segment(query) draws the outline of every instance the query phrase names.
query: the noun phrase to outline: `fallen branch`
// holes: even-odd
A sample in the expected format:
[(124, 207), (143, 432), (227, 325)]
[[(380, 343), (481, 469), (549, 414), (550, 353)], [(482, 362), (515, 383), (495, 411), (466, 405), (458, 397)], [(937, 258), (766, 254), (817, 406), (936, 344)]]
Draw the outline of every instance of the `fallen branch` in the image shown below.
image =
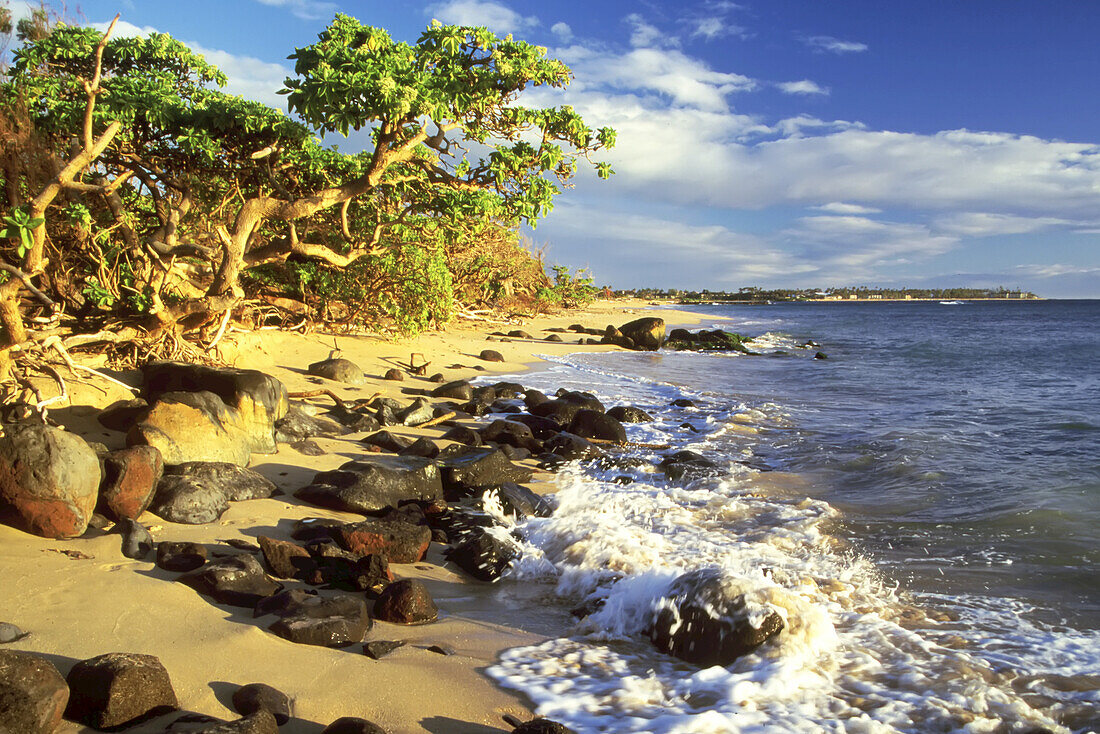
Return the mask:
[(458, 413), (452, 411), (415, 426), (417, 428), (426, 428), (435, 426), (448, 420), (450, 420), (456, 417)]
[(211, 342), (207, 347), (207, 351), (213, 350), (222, 338), (228, 325), (232, 312), (232, 308), (228, 308), (224, 313), (218, 330), (215, 336)]
[(335, 393), (328, 389), (317, 389), (315, 390), (296, 392), (289, 392), (287, 397), (300, 399), (305, 398), (318, 397), (324, 395), (330, 397), (336, 404), (336, 406), (345, 412), (348, 412), (348, 408), (345, 402)]
[(62, 344), (60, 338), (56, 335), (50, 337), (44, 341), (42, 345), (44, 349), (53, 348), (58, 352), (74, 376), (80, 370), (87, 372), (126, 389), (138, 393), (142, 392), (140, 388), (134, 387), (92, 368), (78, 364), (73, 360)]

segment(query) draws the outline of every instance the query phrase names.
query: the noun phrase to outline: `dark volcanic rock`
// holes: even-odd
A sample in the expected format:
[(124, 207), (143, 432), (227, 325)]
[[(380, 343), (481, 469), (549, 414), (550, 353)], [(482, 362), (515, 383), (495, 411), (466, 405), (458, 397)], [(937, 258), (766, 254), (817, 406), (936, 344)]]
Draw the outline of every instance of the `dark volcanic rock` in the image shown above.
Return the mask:
[(106, 455), (103, 462), (104, 474), (97, 509), (112, 520), (127, 518), (135, 519), (149, 507), (164, 469), (164, 462), (159, 450), (151, 446), (136, 446), (111, 452)]
[(723, 574), (719, 569), (707, 568), (687, 573), (674, 580), (666, 598), (657, 607), (649, 634), (652, 641), (661, 650), (689, 662), (705, 667), (716, 665), (724, 666), (749, 653), (784, 629), (783, 619), (777, 612), (769, 610), (762, 618), (750, 612), (747, 596), (751, 591), (743, 581)]
[(353, 385), (362, 385), (366, 383), (366, 378), (362, 370), (354, 363), (347, 359), (333, 358), (310, 364), (307, 369), (308, 374), (331, 380)]
[(374, 640), (364, 643), (363, 648), (364, 654), (375, 660), (379, 660), (394, 652), (407, 644), (405, 641)]
[(288, 443), (294, 443), (308, 438), (341, 436), (349, 433), (349, 428), (337, 421), (327, 417), (308, 414), (300, 403), (293, 403), (284, 417), (275, 422), (275, 437), (279, 442)]
[(278, 724), (275, 717), (267, 711), (261, 710), (232, 722), (226, 722), (218, 723), (194, 732), (194, 734), (278, 734)]
[(501, 353), (494, 350), (490, 350), (486, 349), (481, 352), (479, 356), (482, 360), (490, 362), (505, 362), (504, 358)]
[(431, 530), (427, 527), (409, 523), (381, 520), (368, 520), (359, 523), (343, 525), (333, 530), (333, 536), (343, 548), (356, 555), (381, 554), (391, 563), (413, 563), (422, 559), (428, 548), (431, 538)]
[(306, 456), (321, 456), (327, 453), (321, 446), (311, 439), (306, 439), (289, 444), (293, 449)]
[(472, 399), (472, 389), (469, 382), (464, 380), (459, 380), (446, 383), (432, 390), (431, 393), (432, 397), (447, 398), (462, 401), (468, 401)]
[(390, 584), (382, 591), (374, 607), (373, 614), (375, 619), (396, 624), (411, 625), (425, 624), (435, 621), (438, 616), (438, 610), (425, 584), (417, 579), (401, 579)]
[(561, 432), (544, 444), (546, 450), (559, 457), (566, 460), (596, 458), (602, 455), (603, 451), (583, 437), (567, 432)]
[(685, 398), (681, 398), (673, 400), (670, 404), (675, 407), (694, 407), (696, 406), (695, 402), (689, 399)]
[(125, 518), (119, 522), (118, 527), (122, 535), (122, 542), (121, 551), (124, 556), (137, 560), (143, 560), (153, 551), (154, 545), (153, 538), (145, 527), (133, 519)]
[(130, 653), (109, 653), (79, 662), (73, 667), (67, 677), (70, 696), (65, 714), (67, 718), (85, 723), (99, 730), (125, 728), (141, 721), (179, 709), (179, 705), (167, 671), (156, 656)]
[(620, 444), (625, 444), (627, 439), (624, 427), (618, 420), (604, 413), (593, 410), (585, 409), (578, 412), (573, 418), (568, 427), (569, 432), (584, 438), (589, 438), (613, 441)]
[(636, 423), (651, 422), (654, 418), (643, 410), (632, 406), (616, 406), (607, 411), (608, 415), (623, 423)]
[(406, 500), (433, 500), (442, 498), (441, 472), (430, 459), (410, 457), (389, 457), (349, 462), (337, 470), (317, 474), (311, 484), (297, 491), (295, 497), (325, 508), (368, 514), (382, 511), (389, 507), (396, 507)]
[(411, 405), (397, 413), (395, 417), (402, 425), (409, 426), (417, 426), (431, 420), (434, 416), (434, 410), (432, 404), (426, 399), (421, 397), (416, 399)]
[(499, 445), (504, 444), (537, 452), (542, 451), (542, 444), (534, 436), (530, 427), (523, 422), (504, 420), (495, 420), (480, 431), (483, 442), (491, 442)]
[(332, 538), (332, 530), (344, 524), (342, 521), (329, 518), (306, 518), (296, 521), (291, 532), (291, 537), (299, 541), (307, 542)]
[(199, 543), (163, 541), (157, 547), (156, 565), (162, 569), (174, 572), (185, 572), (194, 570), (205, 564), (207, 559), (207, 548)]
[(550, 418), (537, 416), (528, 414), (521, 414), (508, 418), (512, 421), (522, 423), (530, 428), (534, 436), (537, 440), (544, 441), (552, 437), (562, 430), (558, 422)]
[(385, 730), (377, 725), (367, 720), (355, 717), (342, 717), (334, 721), (321, 732), (321, 734), (387, 734)]
[(279, 590), (279, 585), (266, 576), (261, 565), (253, 555), (239, 555), (213, 561), (196, 570), (181, 575), (176, 580), (219, 602), (233, 606), (253, 608), (259, 600), (272, 594)]
[(69, 698), (69, 688), (55, 666), (45, 658), (31, 653), (13, 650), (0, 650), (0, 731), (12, 734), (52, 734), (59, 726)]
[(389, 570), (387, 558), (379, 554), (369, 554), (359, 558), (333, 544), (315, 544), (316, 553), (314, 557), (317, 564), (317, 576), (313, 579), (306, 579), (311, 583), (320, 583), (332, 588), (348, 591), (379, 591), (392, 581), (393, 577)]
[(372, 625), (365, 601), (361, 598), (348, 595), (333, 597), (309, 597), (276, 612), (281, 618), (269, 627), (271, 632), (292, 642), (328, 647), (344, 647), (361, 641)]
[(689, 480), (716, 473), (718, 465), (696, 452), (688, 450), (683, 450), (674, 453), (664, 458), (659, 465), (668, 480), (677, 481), (687, 478)]
[(577, 734), (573, 730), (557, 722), (540, 717), (520, 724), (514, 728), (512, 734)]
[(97, 503), (101, 474), (99, 459), (94, 450), (79, 436), (53, 427), (25, 423), (6, 425), (0, 440), (0, 505), (8, 504), (17, 512), (22, 526), (31, 533), (49, 538), (71, 538), (84, 534)]
[(310, 578), (316, 570), (317, 565), (312, 556), (307, 549), (294, 543), (259, 535), (258, 541), (265, 560), (274, 575), (279, 578)]
[(104, 408), (97, 416), (97, 421), (107, 429), (125, 433), (148, 412), (149, 406), (146, 400), (138, 399), (120, 400)]
[(391, 368), (385, 372), (382, 379), (394, 381), (403, 381), (405, 377), (404, 373), (400, 370), (396, 368)]
[(266, 711), (272, 715), (278, 725), (287, 724), (291, 715), (291, 706), (289, 697), (277, 689), (269, 685), (261, 683), (252, 683), (240, 687), (233, 693), (232, 702), (235, 710), (243, 716), (248, 716), (259, 711)]
[(631, 339), (639, 349), (653, 351), (660, 349), (666, 339), (666, 327), (663, 319), (652, 317), (643, 317), (618, 327), (623, 337)]
[(219, 518), (229, 507), (223, 488), (208, 485), (191, 477), (180, 475), (169, 475), (162, 478), (158, 485), (154, 500), (149, 509), (153, 513), (168, 521), (186, 524), (203, 524), (213, 522)]
[(392, 453), (398, 453), (412, 444), (412, 439), (397, 435), (391, 432), (383, 430), (361, 439), (361, 443), (378, 447), (384, 451)]
[(532, 475), (533, 471), (511, 463), (498, 448), (470, 448), (460, 455), (443, 460), (441, 471), (443, 486), (448, 495), (459, 496), (489, 487), (498, 486), (508, 481), (520, 483), (528, 481)]
[(583, 408), (600, 412), (605, 412), (605, 408), (601, 401), (591, 393), (579, 391), (570, 391), (562, 389), (557, 392), (557, 399), (572, 403), (579, 405)]
[(442, 439), (470, 446), (478, 446), (482, 444), (481, 435), (474, 429), (464, 426), (454, 426), (441, 436)]
[(447, 556), (449, 560), (477, 579), (489, 582), (497, 580), (509, 566), (512, 560), (518, 556), (518, 552), (513, 544), (494, 535), (484, 529), (477, 529), (467, 534), (464, 538), (449, 549)]
[(585, 408), (580, 403), (560, 399), (553, 399), (533, 405), (529, 410), (533, 415), (553, 420), (561, 427), (569, 425), (575, 415)]
[(496, 490), (499, 499), (504, 510), (522, 519), (529, 516), (548, 517), (553, 513), (553, 507), (547, 499), (537, 494), (528, 488), (512, 482), (506, 482)]
[(406, 448), (399, 452), (399, 455), (406, 456), (416, 456), (431, 459), (437, 457), (440, 451), (439, 446), (432, 440), (426, 437), (420, 437)]
[(188, 463), (165, 467), (165, 475), (186, 476), (207, 486), (216, 486), (222, 490), (229, 501), (243, 501), (268, 498), (276, 493), (276, 486), (260, 473), (234, 464), (219, 462), (186, 462)]

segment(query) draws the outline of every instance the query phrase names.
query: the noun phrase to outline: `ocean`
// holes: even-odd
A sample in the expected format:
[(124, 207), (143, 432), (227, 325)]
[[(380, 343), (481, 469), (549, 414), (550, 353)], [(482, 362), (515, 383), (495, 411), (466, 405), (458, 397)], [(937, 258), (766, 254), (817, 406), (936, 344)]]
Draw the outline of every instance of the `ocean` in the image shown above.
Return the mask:
[[(655, 422), (627, 426), (632, 442), (671, 445), (670, 450), (633, 449), (619, 462), (573, 464), (557, 475), (556, 514), (522, 521), (510, 529), (523, 553), (500, 587), (536, 589), (540, 604), (597, 611), (561, 629), (544, 644), (508, 651), (487, 673), (500, 684), (529, 695), (538, 712), (582, 732), (1079, 732), (1100, 730), (1100, 330), (1100, 301), (723, 305), (694, 307), (707, 325), (749, 335), (759, 356), (719, 353), (591, 353), (551, 359), (549, 367), (517, 377), (528, 387), (590, 390), (608, 406), (629, 403), (652, 413)], [(787, 623), (780, 635), (728, 667), (698, 668), (656, 651), (644, 634), (657, 605), (677, 575), (713, 566), (736, 578)], [(671, 450), (694, 449), (720, 466), (718, 472), (691, 481), (670, 482), (652, 466)], [(695, 407), (671, 407), (678, 397), (693, 400)]]

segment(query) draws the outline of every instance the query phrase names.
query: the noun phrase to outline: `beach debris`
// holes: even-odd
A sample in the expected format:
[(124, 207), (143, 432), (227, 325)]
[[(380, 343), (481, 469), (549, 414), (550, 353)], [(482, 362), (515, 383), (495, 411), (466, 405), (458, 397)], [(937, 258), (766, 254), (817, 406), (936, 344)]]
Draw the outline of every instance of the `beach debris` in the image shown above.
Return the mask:
[(381, 592), (373, 610), (374, 619), (396, 624), (409, 625), (426, 624), (437, 620), (439, 611), (430, 594), (427, 587), (422, 581), (415, 579), (401, 579), (390, 584)]
[(486, 349), (479, 354), (479, 358), (488, 362), (504, 362), (505, 360), (502, 354), (498, 351)]
[(611, 416), (622, 423), (637, 423), (650, 422), (654, 420), (650, 414), (639, 408), (632, 406), (615, 406), (607, 411), (607, 415)]
[(363, 652), (369, 657), (375, 660), (379, 660), (391, 654), (407, 644), (405, 641), (377, 640), (365, 642), (363, 648)]
[(0, 622), (0, 644), (12, 643), (29, 635), (17, 626), (13, 624), (5, 622)]
[(179, 705), (167, 671), (159, 659), (151, 655), (118, 652), (101, 655), (76, 663), (66, 678), (71, 693), (65, 713), (67, 718), (85, 723), (99, 730), (123, 728), (178, 709)]
[(366, 385), (367, 379), (362, 369), (352, 361), (341, 358), (331, 358), (314, 363), (308, 364), (307, 373), (311, 375), (352, 385)]
[(448, 560), (476, 579), (487, 582), (493, 582), (499, 579), (519, 554), (514, 542), (503, 539), (484, 528), (473, 528), (469, 532), (463, 533), (459, 540), (451, 545), (445, 553)]
[(94, 560), (95, 556), (84, 552), (72, 549), (45, 548), (42, 552), (54, 552), (65, 556), (73, 560)]
[(269, 685), (261, 683), (250, 683), (239, 688), (232, 694), (232, 701), (234, 709), (243, 716), (248, 716), (259, 711), (266, 711), (274, 717), (276, 723), (280, 726), (287, 723), (291, 716), (291, 703), (289, 697), (284, 693)]
[(665, 596), (656, 602), (649, 637), (657, 648), (676, 657), (703, 667), (728, 665), (738, 658), (748, 654), (783, 630), (785, 621), (781, 615), (758, 599), (755, 587), (746, 580), (731, 576), (717, 568), (703, 568), (683, 574), (674, 581)]
[(116, 521), (125, 518), (136, 519), (149, 507), (164, 469), (164, 462), (159, 450), (151, 446), (134, 446), (128, 448), (110, 452), (103, 459), (104, 476), (100, 489), (97, 509), (108, 518)]
[(188, 586), (220, 603), (238, 607), (253, 608), (259, 600), (272, 594), (279, 590), (280, 586), (266, 575), (258, 560), (253, 555), (238, 555), (212, 561), (197, 569), (178, 576), (177, 581)]
[(152, 552), (155, 545), (153, 538), (147, 529), (135, 520), (130, 518), (123, 518), (116, 526), (122, 534), (122, 540), (121, 551), (124, 556), (136, 560), (143, 560)]
[(446, 411), (437, 415), (430, 420), (416, 427), (425, 428), (432, 427), (458, 417), (458, 413), (455, 411)]
[(819, 360), (829, 359), (828, 358), (828, 356), (823, 352), (819, 351), (814, 354), (814, 359)]
[(21, 527), (33, 534), (52, 539), (77, 537), (85, 532), (97, 502), (101, 475), (99, 459), (95, 452), (81, 437), (61, 429), (39, 424), (21, 423), (6, 426), (0, 441), (0, 505), (8, 505), (17, 513)]
[(347, 594), (340, 594), (332, 597), (310, 596), (287, 596), (281, 604), (265, 611), (281, 617), (268, 628), (274, 634), (295, 643), (338, 648), (361, 642), (372, 625), (364, 598)]
[[(409, 373), (415, 376), (424, 376), (427, 371), (427, 367), (432, 363), (426, 360), (423, 354), (414, 352), (410, 354), (407, 370)], [(417, 356), (421, 359), (421, 364), (417, 365), (416, 361)]]
[(321, 732), (321, 734), (386, 734), (386, 731), (377, 725), (367, 720), (355, 717), (342, 717), (334, 721)]
[(207, 560), (207, 550), (205, 546), (197, 543), (189, 542), (163, 541), (157, 545), (156, 565), (161, 569), (174, 572), (185, 572), (194, 570), (205, 564)]
[(28, 652), (0, 649), (0, 726), (0, 730), (25, 734), (53, 734), (60, 724), (69, 698), (69, 689), (65, 680), (51, 662), (43, 656)]

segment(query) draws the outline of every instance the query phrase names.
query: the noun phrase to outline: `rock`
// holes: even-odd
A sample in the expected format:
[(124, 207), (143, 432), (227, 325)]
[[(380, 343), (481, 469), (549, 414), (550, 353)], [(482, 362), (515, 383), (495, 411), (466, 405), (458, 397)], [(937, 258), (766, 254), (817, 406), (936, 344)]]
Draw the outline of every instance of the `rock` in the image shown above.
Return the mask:
[(562, 337), (557, 334), (550, 334), (544, 338), (543, 341), (548, 342), (554, 342), (558, 343), (563, 342)]
[(429, 421), (434, 417), (434, 410), (432, 405), (426, 398), (417, 398), (410, 406), (399, 412), (395, 416), (398, 421), (403, 425), (408, 426), (416, 426)]
[(250, 459), (252, 442), (239, 411), (227, 405), (212, 391), (162, 393), (145, 418), (131, 427), (127, 435), (128, 446), (148, 445), (159, 449), (166, 464), (179, 464), (192, 461), (228, 462), (244, 466)]
[(625, 444), (627, 440), (625, 429), (619, 421), (604, 413), (588, 409), (581, 409), (570, 422), (567, 430), (571, 433), (582, 437), (613, 441), (619, 444)]
[(425, 437), (420, 437), (409, 446), (401, 451), (398, 455), (407, 456), (417, 456), (425, 458), (432, 459), (438, 456), (440, 451), (439, 446), (433, 441)]
[(576, 414), (586, 408), (578, 403), (560, 399), (554, 399), (533, 405), (529, 410), (533, 415), (553, 420), (561, 427), (568, 426)]
[(367, 520), (363, 522), (344, 525), (334, 529), (332, 535), (339, 545), (350, 552), (359, 556), (377, 553), (383, 555), (391, 563), (414, 563), (422, 559), (428, 548), (431, 537), (430, 529), (425, 526), (414, 525), (410, 523), (379, 520)]
[(331, 539), (332, 530), (344, 524), (342, 521), (330, 518), (306, 518), (296, 521), (291, 532), (291, 538), (308, 543), (310, 541)]
[(83, 439), (76, 435), (57, 428), (27, 423), (6, 425), (0, 440), (0, 505), (8, 504), (15, 510), (23, 527), (30, 532), (46, 538), (71, 538), (84, 534), (97, 503), (101, 474), (99, 458)]
[(479, 355), (481, 360), (491, 362), (505, 362), (504, 358), (501, 353), (494, 350), (485, 349)]
[(65, 714), (67, 718), (82, 722), (101, 730), (127, 727), (137, 723), (178, 709), (179, 705), (167, 671), (156, 656), (130, 653), (109, 653), (78, 662), (66, 677), (71, 694)]
[(495, 490), (504, 511), (515, 515), (520, 519), (531, 516), (548, 517), (553, 513), (553, 507), (547, 499), (537, 494), (528, 488), (512, 482), (506, 482)]
[(489, 487), (499, 486), (506, 482), (526, 482), (531, 478), (533, 471), (510, 462), (498, 448), (468, 448), (461, 455), (445, 459), (441, 463), (442, 486), (445, 492), (453, 496), (459, 496)]
[(438, 610), (425, 584), (417, 579), (401, 579), (390, 584), (382, 591), (374, 607), (373, 614), (375, 619), (395, 624), (412, 625), (426, 624), (435, 621), (438, 617)]
[(814, 356), (814, 359), (821, 360), (828, 359), (828, 356), (823, 352), (817, 351)]
[(387, 734), (385, 730), (377, 725), (367, 720), (354, 717), (342, 717), (334, 721), (321, 732), (321, 734)]
[(184, 542), (162, 541), (157, 548), (156, 566), (165, 570), (175, 572), (185, 572), (194, 570), (205, 564), (207, 559), (207, 552), (206, 547), (198, 543)]
[(544, 718), (539, 717), (523, 723), (515, 724), (511, 721), (515, 727), (512, 734), (577, 734), (573, 730), (557, 722)]
[(644, 410), (631, 406), (616, 406), (607, 411), (607, 415), (623, 423), (636, 423), (651, 422), (654, 418)]
[(258, 601), (254, 607), (253, 614), (254, 618), (273, 614), (280, 617), (293, 616), (303, 613), (304, 608), (316, 606), (325, 598), (320, 596), (317, 591), (297, 588), (292, 589), (284, 589)]
[(470, 532), (463, 540), (448, 549), (447, 556), (449, 560), (477, 579), (488, 582), (496, 581), (510, 565), (511, 561), (519, 555), (513, 543), (502, 539), (482, 528)]
[(380, 422), (373, 416), (367, 413), (359, 412), (353, 410), (343, 413), (337, 412), (333, 414), (334, 418), (347, 428), (349, 433), (363, 433), (378, 430), (381, 426)]
[(482, 444), (481, 434), (473, 429), (462, 425), (454, 426), (441, 436), (441, 439), (451, 441), (469, 446), (478, 446)]
[(69, 688), (55, 666), (45, 658), (31, 653), (13, 650), (0, 650), (0, 731), (12, 734), (52, 734), (59, 726), (69, 698)]
[(532, 452), (525, 448), (517, 448), (506, 444), (498, 446), (499, 448), (506, 458), (513, 462), (519, 462), (527, 459), (532, 456)]
[(445, 383), (445, 376), (441, 373), (435, 373), (425, 379), (430, 382), (435, 383)]
[(313, 457), (325, 455), (327, 452), (311, 439), (307, 439), (291, 443), (291, 447), (303, 455)]
[(667, 595), (657, 606), (649, 635), (658, 649), (691, 663), (704, 667), (729, 665), (738, 658), (749, 653), (784, 629), (784, 618), (764, 604), (744, 580), (729, 576), (714, 567), (685, 573), (674, 581)]
[(198, 730), (193, 734), (278, 734), (278, 724), (275, 717), (267, 711), (261, 710), (232, 722), (224, 722)]
[(377, 640), (364, 643), (363, 648), (364, 654), (375, 660), (379, 660), (391, 654), (398, 649), (406, 645), (406, 641), (398, 641)]
[(316, 578), (306, 580), (311, 583), (324, 584), (328, 587), (348, 591), (379, 591), (392, 581), (393, 577), (389, 570), (387, 558), (379, 554), (370, 554), (361, 557), (340, 548), (334, 543), (325, 543), (312, 546), (315, 550), (314, 559), (317, 565)]
[(288, 696), (270, 685), (259, 683), (252, 683), (240, 687), (233, 693), (232, 702), (235, 710), (243, 716), (248, 716), (259, 711), (266, 711), (274, 717), (275, 723), (281, 726), (289, 721), (291, 714), (291, 704)]
[(250, 555), (239, 555), (212, 561), (193, 571), (181, 575), (177, 580), (220, 603), (239, 607), (254, 608), (259, 600), (272, 594), (279, 590), (279, 585), (268, 577), (255, 557)]
[(480, 433), (483, 442), (491, 442), (499, 445), (504, 444), (537, 452), (542, 450), (542, 443), (536, 440), (530, 427), (522, 422), (503, 420), (494, 420), (491, 424), (482, 429)]
[(307, 549), (294, 543), (275, 539), (267, 536), (259, 536), (258, 541), (265, 560), (273, 575), (279, 578), (306, 578), (312, 575), (316, 570), (316, 563)]
[(619, 327), (622, 336), (631, 339), (640, 350), (655, 351), (660, 349), (666, 339), (666, 328), (664, 319), (653, 317), (643, 317), (630, 322)]
[(432, 461), (421, 457), (408, 456), (404, 457), (381, 457), (346, 463), (339, 470), (318, 473), (310, 484), (297, 491), (294, 496), (305, 501), (325, 508), (367, 514), (379, 512), (408, 500), (433, 500), (442, 498), (441, 471)]
[(690, 480), (717, 473), (717, 464), (694, 451), (682, 450), (663, 458), (659, 466), (667, 478), (672, 481), (679, 481), (686, 478)]
[(308, 438), (321, 437), (332, 437), (346, 435), (349, 431), (348, 427), (333, 419), (322, 416), (311, 415), (305, 411), (300, 403), (291, 404), (285, 416), (275, 422), (275, 437), (277, 441), (285, 443), (294, 443)]
[(683, 398), (673, 400), (670, 404), (675, 407), (696, 407), (695, 402), (689, 399)]
[(103, 461), (104, 475), (97, 507), (105, 515), (115, 521), (124, 518), (135, 519), (148, 508), (164, 469), (164, 462), (159, 450), (151, 446), (135, 446), (108, 453)]
[(387, 380), (396, 381), (403, 381), (405, 377), (403, 372), (400, 370), (395, 368), (391, 368), (384, 373), (383, 379)]
[(268, 628), (271, 632), (292, 642), (328, 647), (344, 647), (361, 641), (372, 625), (364, 599), (348, 595), (341, 595), (334, 597), (311, 597), (274, 612), (282, 617)]
[(596, 458), (602, 455), (603, 451), (583, 437), (564, 431), (545, 442), (544, 446), (547, 451), (565, 460)]
[(446, 383), (434, 389), (430, 393), (432, 397), (447, 398), (462, 401), (468, 401), (472, 399), (472, 389), (470, 383), (464, 380), (459, 380)]
[(353, 385), (362, 385), (366, 383), (366, 377), (362, 370), (356, 364), (349, 360), (340, 358), (332, 358), (310, 364), (307, 368), (308, 374), (331, 380)]
[(126, 433), (131, 426), (143, 417), (148, 412), (149, 404), (143, 399), (138, 398), (134, 399), (116, 401), (99, 412), (96, 420), (107, 429)]
[(572, 403), (579, 405), (583, 408), (603, 413), (605, 408), (601, 401), (591, 393), (578, 391), (570, 391), (562, 389), (556, 395), (557, 399)]
[(128, 518), (123, 518), (117, 526), (122, 534), (122, 541), (121, 552), (126, 557), (137, 560), (143, 560), (152, 552), (155, 544), (152, 537), (146, 528), (135, 520)]
[(387, 431), (383, 430), (361, 439), (361, 443), (378, 447), (384, 451), (393, 453), (397, 453), (409, 447), (412, 443), (412, 439), (397, 435)]
[(13, 624), (4, 622), (0, 622), (0, 644), (5, 644), (13, 642), (27, 636), (27, 634), (17, 626)]
[(220, 486), (229, 501), (245, 501), (255, 499), (266, 499), (277, 493), (276, 485), (258, 472), (229, 463), (213, 462), (188, 462), (188, 463), (167, 467), (165, 473), (169, 475), (184, 475), (203, 482), (210, 486)]
[[(225, 368), (174, 362), (150, 362), (142, 368), (145, 380), (144, 397), (151, 403), (168, 393), (206, 391), (216, 394), (223, 402), (237, 411), (252, 452), (270, 454), (277, 451), (274, 435), (274, 423), (286, 414), (289, 404), (286, 387), (276, 378), (256, 370)], [(204, 456), (194, 456), (182, 459), (165, 455), (166, 464), (181, 463), (188, 460), (230, 460)]]
[(529, 409), (535, 405), (549, 400), (550, 398), (540, 391), (536, 389), (526, 389), (524, 392), (524, 403)]
[(228, 502), (268, 498), (276, 492), (275, 485), (258, 472), (225, 462), (188, 462), (167, 467), (159, 484), (150, 511), (166, 520), (187, 524), (205, 524), (218, 519), (228, 508)]
[(550, 418), (537, 416), (528, 414), (520, 414), (509, 418), (510, 421), (519, 422), (529, 427), (537, 440), (544, 441), (554, 436), (561, 430), (561, 426), (554, 420)]

